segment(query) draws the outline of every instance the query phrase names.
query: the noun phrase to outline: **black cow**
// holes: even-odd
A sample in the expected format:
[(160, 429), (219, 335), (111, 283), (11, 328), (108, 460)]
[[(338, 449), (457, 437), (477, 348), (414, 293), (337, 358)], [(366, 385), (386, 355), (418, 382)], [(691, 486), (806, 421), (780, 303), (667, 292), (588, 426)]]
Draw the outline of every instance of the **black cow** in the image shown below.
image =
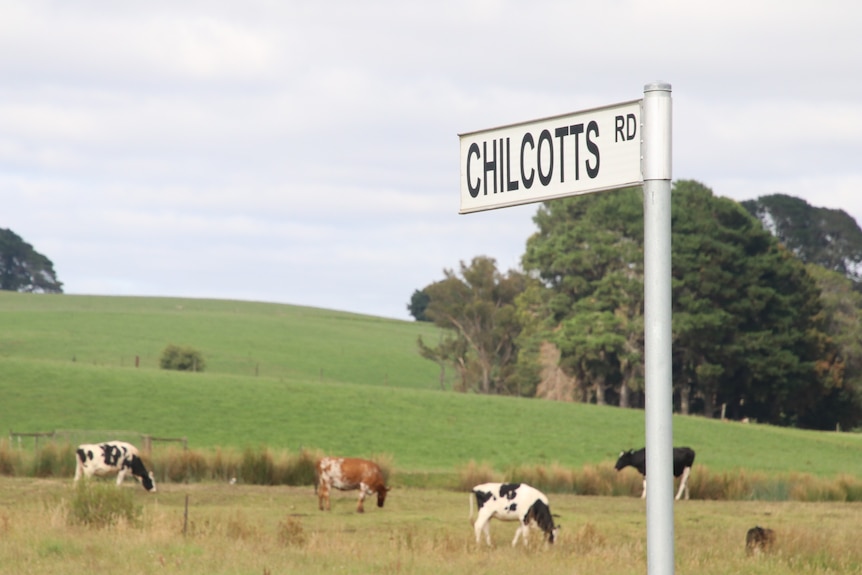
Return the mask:
[[(673, 447), (673, 469), (674, 477), (682, 477), (680, 483), (680, 487), (675, 499), (680, 500), (684, 492), (685, 500), (689, 499), (688, 481), (690, 473), (695, 457), (695, 451), (688, 447)], [(645, 448), (621, 452), (614, 468), (619, 471), (628, 466), (636, 468), (643, 476), (643, 489), (642, 498), (646, 498), (646, 459)]]

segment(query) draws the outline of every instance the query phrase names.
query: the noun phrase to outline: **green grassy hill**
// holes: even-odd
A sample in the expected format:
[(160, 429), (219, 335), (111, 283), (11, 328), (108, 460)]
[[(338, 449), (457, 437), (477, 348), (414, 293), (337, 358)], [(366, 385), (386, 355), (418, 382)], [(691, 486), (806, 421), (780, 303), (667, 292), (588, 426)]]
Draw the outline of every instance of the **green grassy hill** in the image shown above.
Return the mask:
[(268, 303), (189, 299), (18, 294), (0, 291), (0, 318), (4, 331), (0, 338), (0, 357), (108, 366), (133, 367), (138, 357), (141, 369), (157, 369), (161, 352), (169, 343), (192, 346), (204, 353), (207, 373), (294, 379), (305, 379), (432, 389), (440, 387), (438, 367), (416, 354), (416, 339), (420, 334), (433, 343), (439, 332), (430, 324), (392, 320), (313, 308)]
[[(119, 431), (188, 438), (190, 447), (231, 447), (317, 448), (335, 454), (366, 456), (389, 454), (398, 468), (419, 471), (449, 470), (473, 460), (500, 468), (557, 462), (570, 467), (613, 461), (621, 449), (643, 446), (644, 415), (642, 411), (548, 401), (440, 392), (439, 368), (416, 353), (416, 336), (436, 337), (434, 326), (277, 304), (161, 298), (58, 296), (0, 293), (0, 427), (18, 432), (81, 430), (75, 437), (98, 441)], [(675, 444), (695, 447), (698, 463), (717, 471), (744, 468), (755, 471), (862, 475), (862, 435), (824, 433), (676, 416), (674, 422)], [(159, 353), (169, 342), (201, 349), (208, 365), (204, 373), (167, 372), (157, 368)]]

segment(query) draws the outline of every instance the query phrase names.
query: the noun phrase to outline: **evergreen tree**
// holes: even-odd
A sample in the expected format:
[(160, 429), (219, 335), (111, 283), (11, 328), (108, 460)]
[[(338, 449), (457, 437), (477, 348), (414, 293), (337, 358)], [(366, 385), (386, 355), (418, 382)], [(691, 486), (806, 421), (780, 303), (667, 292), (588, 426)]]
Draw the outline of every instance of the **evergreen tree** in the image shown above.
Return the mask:
[(691, 181), (679, 181), (673, 187), (673, 220), (672, 225), (675, 386), (683, 413), (691, 411), (690, 399), (701, 403), (697, 410), (713, 417), (724, 404), (731, 416), (754, 418), (772, 423), (795, 424), (832, 380), (825, 376), (837, 368), (821, 323), (819, 291), (801, 262), (785, 249), (735, 201), (716, 197), (704, 185)]
[(407, 309), (411, 316), (417, 321), (431, 321), (425, 314), (430, 299), (425, 291), (419, 290), (415, 290), (411, 297), (410, 303), (407, 305)]
[[(709, 189), (695, 181), (675, 181), (672, 193), (672, 257), (674, 390), (677, 407), (682, 412), (715, 416), (723, 404), (734, 418), (746, 416), (773, 423), (804, 424), (819, 401), (839, 383), (842, 364), (823, 329), (818, 288), (800, 261), (783, 248), (737, 202), (715, 197)], [(643, 306), (643, 204), (639, 188), (575, 197), (545, 203), (534, 217), (539, 231), (528, 240), (523, 269), (536, 273), (551, 292), (549, 313), (561, 352), (561, 364), (591, 392), (594, 401), (622, 400), (625, 389), (639, 390), (642, 360)]]
[(843, 210), (813, 207), (804, 200), (782, 194), (774, 194), (742, 202), (743, 206), (753, 215), (792, 252), (804, 262), (817, 264), (829, 270), (836, 271), (858, 283), (862, 280), (862, 231), (855, 220)]
[(62, 293), (62, 282), (58, 281), (53, 268), (53, 264), (48, 258), (34, 250), (32, 246), (15, 233), (8, 229), (0, 229), (0, 289), (9, 291), (43, 293)]

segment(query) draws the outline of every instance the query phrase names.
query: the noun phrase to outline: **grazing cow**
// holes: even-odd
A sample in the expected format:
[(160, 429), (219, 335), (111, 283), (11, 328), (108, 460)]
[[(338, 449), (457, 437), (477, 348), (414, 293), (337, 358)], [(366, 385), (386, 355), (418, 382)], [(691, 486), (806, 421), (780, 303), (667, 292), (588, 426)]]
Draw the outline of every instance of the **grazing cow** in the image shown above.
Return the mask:
[[(687, 447), (673, 447), (673, 469), (674, 477), (678, 477), (682, 476), (679, 489), (675, 499), (680, 500), (684, 492), (685, 500), (689, 500), (688, 480), (695, 457), (695, 451)], [(646, 498), (646, 462), (645, 447), (636, 451), (632, 450), (621, 452), (619, 457), (615, 465), (615, 469), (619, 471), (627, 466), (631, 466), (637, 469), (643, 477), (643, 489), (642, 498)]]
[(516, 545), (521, 534), (526, 545), (530, 526), (534, 524), (543, 531), (549, 543), (553, 544), (559, 528), (554, 523), (547, 497), (540, 491), (526, 484), (485, 483), (474, 487), (470, 497), (470, 519), (473, 514), (472, 502), (474, 496), (478, 507), (478, 513), (474, 526), (477, 545), (484, 531), (487, 545), (491, 546), (489, 520), (494, 517), (506, 521), (519, 521), (520, 525), (516, 531), (512, 546)]
[(366, 496), (377, 493), (377, 507), (383, 507), (389, 487), (385, 486), (385, 479), (379, 466), (373, 462), (364, 459), (324, 457), (316, 464), (317, 486), (316, 490), (319, 498), (319, 510), (330, 510), (330, 490), (334, 488), (345, 491), (359, 489), (357, 512), (364, 513), (363, 503)]
[(756, 526), (748, 530), (746, 537), (746, 555), (757, 554), (770, 551), (775, 541), (775, 534), (772, 529)]
[(75, 478), (76, 482), (83, 476), (89, 479), (94, 475), (98, 476), (117, 475), (117, 485), (121, 485), (127, 472), (140, 481), (145, 489), (149, 492), (156, 492), (156, 487), (152, 473), (147, 471), (135, 447), (129, 443), (117, 441), (111, 441), (99, 444), (85, 444), (79, 445), (76, 451), (77, 458)]

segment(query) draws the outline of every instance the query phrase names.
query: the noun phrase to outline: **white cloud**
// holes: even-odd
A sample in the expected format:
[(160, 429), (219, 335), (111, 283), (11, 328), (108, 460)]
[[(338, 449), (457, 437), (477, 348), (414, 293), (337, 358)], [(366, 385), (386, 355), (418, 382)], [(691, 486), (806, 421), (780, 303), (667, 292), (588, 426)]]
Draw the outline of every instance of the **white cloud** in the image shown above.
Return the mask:
[(862, 9), (844, 2), (730, 2), (692, 4), (680, 1), (615, 0), (610, 2), (467, 0), (419, 4), (399, 2), (213, 1), (85, 4), (43, 0), (0, 0), (0, 187), (5, 197), (0, 226), (11, 228), (52, 259), (67, 292), (175, 295), (284, 301), (406, 318), (405, 304), (411, 293), (476, 255), (494, 256), (503, 270), (519, 265), (535, 205), (458, 217), (458, 133), (640, 98), (644, 84), (660, 79), (674, 85), (674, 177), (698, 179), (722, 195), (744, 200), (777, 191), (845, 210), (860, 220), (862, 81), (854, 72), (862, 56), (855, 29)]

